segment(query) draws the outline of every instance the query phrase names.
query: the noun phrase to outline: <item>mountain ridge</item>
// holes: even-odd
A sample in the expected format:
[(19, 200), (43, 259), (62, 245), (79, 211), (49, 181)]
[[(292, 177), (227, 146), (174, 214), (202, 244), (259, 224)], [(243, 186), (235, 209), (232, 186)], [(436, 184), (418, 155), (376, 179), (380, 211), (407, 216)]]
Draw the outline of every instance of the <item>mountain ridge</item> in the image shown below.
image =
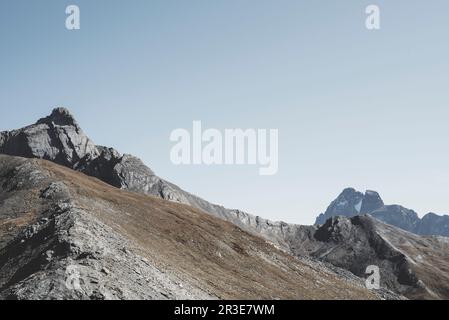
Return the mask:
[(118, 189), (97, 179), (46, 160), (21, 158), (0, 154), (0, 299), (82, 299), (105, 300), (178, 299), (400, 299), (401, 297), (386, 290), (370, 291), (365, 288), (361, 279), (346, 271), (328, 267), (324, 263), (305, 258), (294, 258), (261, 238), (253, 235), (232, 224), (187, 205), (175, 203), (155, 197)]
[(48, 160), (65, 166), (97, 178), (118, 188), (160, 197), (163, 199), (190, 205), (218, 217), (235, 224), (250, 232), (261, 234), (268, 238), (281, 248), (288, 249), (284, 239), (285, 228), (295, 228), (295, 225), (282, 222), (274, 222), (245, 212), (237, 209), (228, 209), (220, 205), (214, 204), (183, 190), (176, 185), (159, 177), (137, 157), (127, 154), (122, 154), (113, 148), (96, 145), (82, 130), (73, 116), (67, 108), (60, 107), (54, 109), (49, 116), (39, 119), (35, 124), (19, 129), (0, 133), (0, 153), (16, 156)]
[[(0, 133), (0, 153), (23, 157), (47, 160), (98, 179), (116, 188), (189, 206), (231, 223), (245, 231), (264, 238), (277, 248), (298, 259), (309, 259), (322, 261), (337, 274), (349, 277), (340, 267), (344, 268), (357, 277), (365, 277), (361, 271), (369, 265), (376, 263), (387, 266), (384, 277), (391, 280), (383, 284), (400, 295), (405, 294), (409, 297), (439, 298), (449, 297), (449, 291), (446, 296), (445, 288), (436, 282), (434, 278), (445, 277), (445, 271), (439, 268), (430, 269), (432, 278), (421, 273), (421, 268), (417, 268), (412, 274), (418, 281), (399, 285), (402, 273), (394, 272), (398, 267), (374, 247), (370, 247), (372, 242), (367, 240), (377, 238), (372, 232), (373, 228), (361, 228), (353, 226), (353, 221), (338, 223), (335, 226), (348, 226), (343, 233), (339, 233), (335, 241), (324, 241), (320, 236), (323, 227), (332, 229), (334, 225), (304, 226), (282, 222), (275, 222), (235, 209), (227, 209), (198, 197), (159, 177), (139, 159), (131, 155), (121, 154), (115, 149), (96, 145), (84, 133), (70, 112), (64, 108), (58, 108), (53, 110), (50, 116), (41, 119), (33, 125), (19, 129)], [(343, 216), (349, 214), (360, 215), (361, 211), (379, 210), (386, 207), (377, 192), (369, 190), (363, 195), (350, 187), (344, 191), (344, 196), (332, 202), (329, 211)], [(386, 251), (400, 255), (395, 245), (394, 233), (388, 232), (383, 224), (375, 224), (371, 222), (367, 225), (375, 225), (380, 233), (387, 234), (381, 242)], [(441, 241), (431, 241), (424, 238), (418, 240), (409, 234), (400, 233), (409, 243), (418, 244), (413, 246), (417, 252), (424, 251), (420, 255), (425, 256), (426, 247), (418, 243), (429, 241), (427, 245), (442, 246)], [(436, 250), (431, 250), (434, 259), (438, 265), (445, 264), (448, 258)], [(369, 250), (354, 251), (350, 245), (357, 241), (366, 242)], [(329, 254), (316, 254), (317, 250), (325, 247), (328, 252), (340, 252), (339, 259), (332, 259)], [(443, 292), (436, 295), (426, 292), (428, 287)], [(360, 264), (359, 269), (350, 269), (356, 263)], [(387, 209), (398, 208), (400, 213), (402, 207), (387, 207)], [(327, 221), (333, 221), (332, 215)]]

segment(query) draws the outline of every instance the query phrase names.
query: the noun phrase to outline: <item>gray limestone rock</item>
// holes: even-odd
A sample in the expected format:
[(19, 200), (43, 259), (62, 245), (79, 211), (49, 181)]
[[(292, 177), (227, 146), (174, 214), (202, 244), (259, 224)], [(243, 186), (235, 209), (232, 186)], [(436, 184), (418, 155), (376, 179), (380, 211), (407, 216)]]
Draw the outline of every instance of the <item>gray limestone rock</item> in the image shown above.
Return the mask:
[(1, 152), (5, 154), (33, 158), (39, 158), (49, 160), (66, 166), (73, 167), (77, 162), (88, 154), (95, 157), (98, 152), (96, 147), (88, 137), (83, 132), (67, 109), (63, 108), (57, 108), (52, 111), (50, 116), (38, 120), (36, 124), (17, 130), (2, 133)]

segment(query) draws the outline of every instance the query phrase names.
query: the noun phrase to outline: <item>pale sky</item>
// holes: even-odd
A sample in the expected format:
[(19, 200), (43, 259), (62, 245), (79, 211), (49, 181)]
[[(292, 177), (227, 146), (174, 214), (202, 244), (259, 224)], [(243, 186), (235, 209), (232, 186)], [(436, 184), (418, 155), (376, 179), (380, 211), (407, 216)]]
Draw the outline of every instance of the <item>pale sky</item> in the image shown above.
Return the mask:
[[(347, 1), (187, 0), (152, 1), (144, 0), (116, 1), (56, 0), (39, 1), (1, 0), (0, 5), (0, 130), (17, 128), (34, 122), (57, 106), (66, 106), (72, 111), (87, 134), (98, 144), (112, 146), (121, 152), (137, 155), (160, 176), (210, 201), (272, 219), (309, 225), (345, 187), (377, 190), (387, 203), (397, 203), (413, 209), (422, 215), (428, 212), (448, 213), (449, 169), (448, 123), (449, 113), (449, 2), (445, 0), (417, 1)], [(170, 161), (170, 132), (177, 128), (191, 129), (193, 120), (200, 120), (205, 128), (258, 128), (279, 130), (279, 173), (274, 176), (259, 176), (256, 166), (175, 166)], [(381, 31), (368, 31), (365, 27), (365, 7), (375, 3), (381, 8)], [(81, 31), (68, 31), (65, 27), (65, 7), (71, 4), (77, 4), (81, 11)]]

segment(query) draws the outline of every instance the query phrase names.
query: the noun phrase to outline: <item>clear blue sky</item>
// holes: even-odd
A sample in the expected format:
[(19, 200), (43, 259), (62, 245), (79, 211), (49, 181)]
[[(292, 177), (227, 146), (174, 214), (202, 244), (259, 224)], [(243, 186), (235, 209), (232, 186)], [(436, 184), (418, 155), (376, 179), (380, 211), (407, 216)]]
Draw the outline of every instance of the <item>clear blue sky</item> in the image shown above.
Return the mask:
[[(419, 1), (342, 1), (190, 0), (166, 1), (136, 0), (124, 1), (50, 0), (44, 1), (0, 0), (0, 130), (6, 130), (24, 126), (49, 113), (52, 107), (62, 105), (71, 109), (87, 134), (98, 144), (112, 146), (121, 151), (139, 156), (159, 175), (208, 200), (276, 220), (309, 224), (345, 186), (378, 190), (387, 203), (399, 203), (417, 210), (421, 215), (429, 211), (449, 214), (449, 142), (449, 2), (445, 0)], [(275, 176), (259, 176), (256, 166), (173, 166), (169, 160), (169, 133), (176, 128), (190, 128), (193, 120), (201, 120), (204, 127), (225, 128), (279, 128), (280, 154), (279, 173)], [(364, 9), (369, 3), (381, 6), (381, 30), (373, 32), (364, 28)], [(77, 4), (81, 11), (81, 31), (65, 30), (65, 6)]]

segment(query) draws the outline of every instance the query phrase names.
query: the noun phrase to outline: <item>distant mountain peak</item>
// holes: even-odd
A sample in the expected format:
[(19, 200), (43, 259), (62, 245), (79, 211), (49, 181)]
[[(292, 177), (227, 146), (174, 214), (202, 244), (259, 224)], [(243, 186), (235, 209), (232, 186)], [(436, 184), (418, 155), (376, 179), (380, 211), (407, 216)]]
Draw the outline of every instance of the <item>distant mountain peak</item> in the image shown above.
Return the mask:
[(328, 219), (335, 217), (350, 217), (367, 214), (385, 223), (419, 235), (430, 235), (449, 236), (449, 216), (443, 216), (432, 213), (428, 213), (421, 220), (415, 211), (396, 204), (392, 205), (385, 205), (384, 202), (377, 191), (370, 190), (366, 190), (364, 194), (352, 188), (345, 188), (335, 200), (331, 202), (325, 213), (321, 213), (316, 220), (315, 225), (324, 225)]
[(330, 205), (327, 209), (325, 213), (319, 215), (314, 224), (319, 225), (325, 224), (326, 220), (334, 216), (343, 216), (350, 217), (371, 212), (382, 207), (384, 203), (377, 191), (367, 190), (364, 194), (351, 187), (346, 187)]

